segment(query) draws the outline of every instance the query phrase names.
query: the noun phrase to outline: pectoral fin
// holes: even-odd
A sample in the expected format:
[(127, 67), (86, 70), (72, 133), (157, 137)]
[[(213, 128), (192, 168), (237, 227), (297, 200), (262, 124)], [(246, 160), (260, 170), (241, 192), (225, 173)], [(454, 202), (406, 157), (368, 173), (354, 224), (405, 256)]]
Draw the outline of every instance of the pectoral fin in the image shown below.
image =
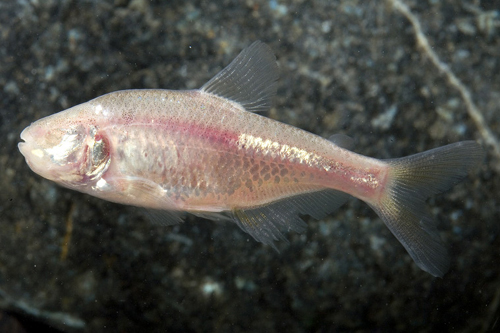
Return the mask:
[(145, 208), (150, 218), (155, 224), (166, 225), (173, 225), (183, 222), (182, 216), (183, 212), (175, 211), (175, 205), (167, 195), (164, 189), (159, 185), (147, 179), (139, 177), (132, 177), (112, 177), (106, 179), (106, 185), (115, 190), (109, 191), (103, 199), (116, 202)]

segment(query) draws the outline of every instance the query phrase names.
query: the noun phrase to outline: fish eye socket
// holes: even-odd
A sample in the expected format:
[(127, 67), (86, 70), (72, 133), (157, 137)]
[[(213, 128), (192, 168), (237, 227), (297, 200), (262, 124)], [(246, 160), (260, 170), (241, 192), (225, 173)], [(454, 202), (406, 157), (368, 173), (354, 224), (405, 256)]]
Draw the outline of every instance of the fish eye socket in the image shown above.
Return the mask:
[(68, 128), (64, 130), (62, 130), (62, 137), (82, 137), (86, 135), (86, 130), (84, 126), (80, 125), (76, 126), (73, 126)]
[(56, 142), (51, 143), (49, 140), (49, 147), (45, 149), (46, 153), (50, 156), (53, 162), (62, 165), (69, 163), (76, 162), (73, 160), (77, 159), (78, 152), (83, 143), (85, 139), (85, 134), (78, 128), (69, 128), (69, 129), (57, 132), (52, 132), (50, 138)]

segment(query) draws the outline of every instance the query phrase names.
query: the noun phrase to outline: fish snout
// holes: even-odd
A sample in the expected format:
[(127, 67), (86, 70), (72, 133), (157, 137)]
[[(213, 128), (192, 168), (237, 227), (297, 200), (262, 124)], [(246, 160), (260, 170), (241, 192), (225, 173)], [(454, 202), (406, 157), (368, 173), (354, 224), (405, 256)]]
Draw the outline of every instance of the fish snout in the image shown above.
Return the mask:
[(18, 143), (18, 147), (22, 154), (26, 157), (34, 153), (37, 154), (36, 150), (42, 148), (41, 145), (45, 140), (45, 135), (47, 131), (42, 128), (41, 126), (37, 126), (36, 123), (32, 123), (31, 125), (27, 127), (21, 132), (20, 137), (23, 142)]
[(18, 143), (18, 148), (23, 156), (24, 156), (27, 163), (33, 171), (39, 173), (38, 168), (39, 165), (44, 164), (43, 161), (45, 157), (44, 151), (40, 148), (38, 144), (40, 139), (37, 140), (37, 135), (41, 134), (39, 127), (38, 129), (32, 124), (24, 129), (21, 133), (20, 137), (23, 141)]

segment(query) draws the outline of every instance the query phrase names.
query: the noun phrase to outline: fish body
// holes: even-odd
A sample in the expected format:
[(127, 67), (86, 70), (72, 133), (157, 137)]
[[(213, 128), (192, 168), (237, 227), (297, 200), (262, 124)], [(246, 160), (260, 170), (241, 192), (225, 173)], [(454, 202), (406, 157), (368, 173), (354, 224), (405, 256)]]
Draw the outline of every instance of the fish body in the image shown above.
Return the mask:
[(257, 240), (274, 246), (273, 241), (283, 238), (281, 230), (303, 231), (305, 224), (299, 216), (307, 214), (319, 219), (336, 209), (351, 196), (364, 200), (378, 213), (421, 268), (436, 276), (442, 276), (448, 267), (448, 258), (433, 222), (421, 209), (427, 197), (448, 188), (465, 176), (481, 160), (482, 150), (476, 142), (467, 141), (404, 158), (384, 161), (360, 155), (346, 149), (349, 145), (345, 137), (335, 136), (330, 140), (253, 113), (267, 110), (276, 91), (278, 69), (273, 52), (264, 43), (256, 42), (241, 53), (234, 61), (200, 89), (183, 91), (163, 90), (127, 90), (110, 93), (35, 122), (21, 133), (19, 148), (33, 171), (66, 187), (117, 203), (168, 211), (167, 224), (181, 222), (178, 212), (187, 212), (208, 218), (232, 220)]

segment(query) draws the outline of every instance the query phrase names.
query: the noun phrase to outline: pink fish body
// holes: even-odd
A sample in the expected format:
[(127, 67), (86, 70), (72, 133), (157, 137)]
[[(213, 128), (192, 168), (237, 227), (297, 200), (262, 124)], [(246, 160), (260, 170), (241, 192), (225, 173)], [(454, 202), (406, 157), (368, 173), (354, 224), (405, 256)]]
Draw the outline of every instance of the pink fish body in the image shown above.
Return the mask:
[(166, 224), (181, 222), (178, 212), (187, 212), (212, 219), (231, 219), (258, 241), (273, 245), (274, 240), (283, 239), (282, 230), (302, 231), (306, 225), (299, 215), (307, 214), (319, 219), (336, 209), (351, 196), (361, 199), (373, 208), (405, 247), (419, 267), (435, 276), (441, 276), (448, 270), (449, 260), (434, 223), (423, 209), (425, 199), (432, 194), (446, 190), (466, 176), (468, 171), (481, 161), (484, 152), (476, 142), (465, 141), (404, 158), (383, 161), (353, 153), (347, 149), (350, 140), (343, 136), (335, 136), (328, 140), (302, 130), (253, 113), (267, 110), (276, 91), (278, 69), (274, 55), (267, 45), (257, 41), (247, 48), (229, 65), (199, 90), (180, 91), (164, 90), (129, 90), (110, 93), (32, 123), (21, 134), (20, 149), (32, 171), (63, 186), (113, 202), (168, 211)]

